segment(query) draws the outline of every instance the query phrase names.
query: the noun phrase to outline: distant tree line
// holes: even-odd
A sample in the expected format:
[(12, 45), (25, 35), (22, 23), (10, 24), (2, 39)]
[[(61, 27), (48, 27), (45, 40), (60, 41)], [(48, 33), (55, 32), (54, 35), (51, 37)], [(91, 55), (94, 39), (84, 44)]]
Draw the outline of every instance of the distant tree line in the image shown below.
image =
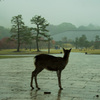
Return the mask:
[(67, 39), (67, 37), (63, 37), (61, 41), (57, 41), (55, 44), (55, 48), (63, 47), (70, 48), (74, 48), (75, 47), (77, 49), (81, 49), (85, 48), (88, 49), (86, 48), (96, 49), (100, 49), (100, 39), (99, 35), (96, 35), (95, 37), (95, 41), (88, 41), (86, 36), (84, 35), (80, 36), (82, 37), (76, 37), (74, 41), (70, 39)]
[[(16, 49), (17, 47), (17, 41), (13, 39), (12, 41), (9, 37), (4, 37), (6, 38), (2, 38), (0, 41), (0, 50), (5, 49)], [(30, 45), (26, 43), (22, 43), (20, 47), (20, 49), (25, 49), (25, 50), (29, 49), (31, 52), (31, 49), (36, 49), (37, 48), (36, 45), (36, 40), (33, 40), (32, 43), (32, 45)], [(39, 49), (48, 49), (48, 42), (46, 41), (45, 43), (44, 38), (43, 41), (42, 39), (40, 43), (39, 41)], [(50, 40), (50, 46), (53, 47), (54, 47), (55, 43), (53, 39), (51, 42)]]
[[(85, 48), (88, 49), (86, 48), (96, 49), (100, 49), (100, 38), (97, 34), (95, 37), (95, 41), (88, 41), (85, 35), (80, 36), (82, 37), (76, 37), (74, 41), (69, 39), (66, 38), (68, 37), (64, 37), (63, 36), (62, 41), (53, 41), (55, 40), (50, 41), (51, 48), (59, 49), (61, 47), (69, 48), (73, 48), (75, 47), (77, 49), (81, 49)], [(17, 42), (14, 38), (13, 40), (9, 38), (6, 37), (0, 40), (0, 49), (16, 49), (17, 47)], [(21, 50), (23, 48), (28, 49), (29, 47), (30, 51), (32, 47), (34, 49), (38, 48), (36, 46), (36, 41), (34, 38), (32, 41), (32, 43), (31, 43), (27, 41), (26, 42), (27, 38), (28, 38), (27, 36), (24, 38), (25, 40), (25, 42), (22, 42), (21, 44), (21, 48), (20, 46)], [(47, 49), (49, 44), (48, 43), (47, 41), (46, 43), (42, 37), (39, 41), (42, 41), (40, 42), (39, 43), (39, 48), (41, 49), (45, 49), (43, 48)]]
[(11, 31), (11, 35), (6, 35), (10, 33), (8, 30), (10, 29), (5, 29), (4, 27), (0, 27), (0, 33), (7, 33), (3, 36), (8, 37), (10, 36), (10, 38), (2, 38), (2, 34), (0, 34), (0, 49), (4, 49), (17, 48), (18, 53), (20, 50), (20, 48), (30, 48), (31, 51), (31, 48), (36, 48), (38, 52), (39, 50), (40, 52), (40, 48), (47, 48), (48, 46), (48, 52), (50, 52), (50, 42), (52, 47), (61, 47), (65, 46), (66, 47), (70, 47), (72, 45), (77, 49), (89, 48), (100, 49), (100, 39), (99, 35), (96, 35), (95, 37), (95, 41), (88, 41), (86, 36), (84, 35), (83, 35), (80, 37), (76, 37), (74, 41), (72, 40), (68, 40), (67, 37), (63, 37), (62, 41), (56, 41), (56, 42), (53, 40), (52, 39), (47, 28), (49, 25), (49, 24), (43, 17), (36, 15), (30, 20), (31, 24), (34, 24), (33, 27), (31, 27), (25, 26), (25, 25), (23, 21), (22, 15), (20, 15), (12, 17), (11, 21), (12, 25)]
[(83, 49), (81, 48), (87, 48), (85, 49), (92, 47), (90, 48), (100, 49), (100, 39), (99, 35), (96, 35), (95, 40), (96, 41), (88, 41), (86, 36), (84, 35), (82, 35), (79, 39), (77, 36), (74, 42), (74, 47), (75, 45), (76, 49), (79, 48)]
[(8, 39), (10, 38), (6, 37), (4, 39), (3, 37), (0, 41), (0, 50), (3, 49), (15, 49), (17, 47), (16, 42), (15, 40), (12, 41)]

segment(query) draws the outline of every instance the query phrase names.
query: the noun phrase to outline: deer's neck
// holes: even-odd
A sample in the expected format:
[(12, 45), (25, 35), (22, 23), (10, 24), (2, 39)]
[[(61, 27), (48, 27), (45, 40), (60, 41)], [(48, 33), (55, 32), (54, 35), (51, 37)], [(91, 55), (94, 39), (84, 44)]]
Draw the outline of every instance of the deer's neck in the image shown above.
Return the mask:
[(68, 62), (69, 54), (65, 54), (63, 57), (64, 60)]

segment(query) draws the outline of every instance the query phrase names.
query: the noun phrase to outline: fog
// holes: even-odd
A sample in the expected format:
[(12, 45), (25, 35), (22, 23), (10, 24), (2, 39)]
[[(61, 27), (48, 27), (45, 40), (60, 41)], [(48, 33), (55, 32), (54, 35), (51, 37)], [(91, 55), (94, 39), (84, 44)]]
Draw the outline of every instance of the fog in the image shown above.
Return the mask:
[(68, 22), (73, 24), (77, 26), (84, 25), (89, 25), (91, 23), (95, 25), (99, 25), (100, 27), (99, 19), (100, 21), (100, 15), (99, 11), (100, 7), (100, 0), (58, 0), (60, 1), (56, 0), (1, 0), (0, 3), (0, 26), (3, 26), (7, 28), (11, 27), (11, 18), (14, 16), (18, 16), (16, 15), (21, 14), (23, 18), (23, 20), (27, 26), (31, 26), (30, 19), (35, 15), (41, 15), (43, 17), (51, 24), (57, 25), (62, 23), (63, 22)]

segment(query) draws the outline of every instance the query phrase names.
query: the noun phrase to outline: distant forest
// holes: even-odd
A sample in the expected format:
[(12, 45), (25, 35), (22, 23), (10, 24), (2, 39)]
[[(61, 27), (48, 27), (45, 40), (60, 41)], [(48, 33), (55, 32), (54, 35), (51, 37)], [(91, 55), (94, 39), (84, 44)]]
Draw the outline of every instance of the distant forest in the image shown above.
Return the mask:
[[(48, 29), (50, 34), (52, 35), (66, 32), (67, 31), (79, 31), (77, 30), (82, 31), (89, 30), (87, 31), (92, 30), (99, 30), (100, 32), (100, 26), (97, 26), (90, 24), (87, 26), (81, 26), (77, 27), (74, 25), (70, 23), (61, 23), (63, 24), (55, 25), (50, 25), (46, 28)], [(10, 37), (11, 36), (10, 31), (11, 30), (2, 26), (0, 26), (0, 39), (4, 38), (5, 37)]]
[[(92, 48), (99, 49), (100, 47), (100, 33), (99, 35), (100, 30), (100, 26), (95, 26), (91, 24), (87, 26), (81, 26), (77, 27), (74, 25), (70, 23), (63, 23), (59, 25), (50, 25), (46, 28), (48, 29), (51, 36), (52, 37), (53, 37), (52, 41), (51, 42), (51, 47), (55, 48), (64, 47), (70, 47), (74, 48), (72, 47), (79, 48)], [(11, 29), (8, 29), (2, 26), (0, 26), (0, 49), (5, 48), (5, 49), (10, 48), (15, 48), (17, 47), (16, 42), (17, 41), (8, 41), (8, 38), (11, 37)], [(46, 43), (48, 42), (43, 43), (45, 42), (41, 42), (39, 44), (41, 49), (42, 48), (46, 48), (48, 44)], [(22, 47), (29, 48), (29, 45), (25, 45), (25, 44), (20, 47), (24, 48)], [(34, 42), (34, 39), (33, 42), (34, 45), (32, 45), (32, 48), (36, 48), (36, 46)], [(88, 33), (85, 31), (89, 31)], [(95, 38), (93, 39), (95, 40), (90, 40), (92, 39)], [(92, 38), (90, 39), (88, 38)], [(76, 32), (78, 33), (75, 33)], [(86, 34), (83, 34), (84, 33)], [(92, 36), (94, 37), (91, 37)]]

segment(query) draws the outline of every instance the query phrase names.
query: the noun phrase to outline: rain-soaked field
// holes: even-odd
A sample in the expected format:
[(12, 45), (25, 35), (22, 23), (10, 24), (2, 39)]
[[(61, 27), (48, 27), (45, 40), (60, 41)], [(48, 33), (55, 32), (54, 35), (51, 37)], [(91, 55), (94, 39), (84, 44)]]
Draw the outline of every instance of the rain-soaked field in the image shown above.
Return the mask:
[[(31, 90), (30, 85), (31, 73), (34, 69), (34, 61), (33, 57), (21, 58), (2, 59), (0, 59), (0, 100), (100, 100), (100, 55), (86, 55), (82, 53), (71, 53), (69, 60), (69, 62), (65, 69), (63, 70), (62, 75), (62, 82), (63, 90), (60, 91), (58, 87), (58, 82), (56, 72), (52, 72), (45, 70), (42, 71), (38, 76), (38, 81), (39, 87), (42, 89), (38, 90), (37, 89)], [(51, 94), (44, 94), (44, 92), (51, 92)], [(57, 54), (54, 56), (62, 56), (62, 54), (57, 55)]]

